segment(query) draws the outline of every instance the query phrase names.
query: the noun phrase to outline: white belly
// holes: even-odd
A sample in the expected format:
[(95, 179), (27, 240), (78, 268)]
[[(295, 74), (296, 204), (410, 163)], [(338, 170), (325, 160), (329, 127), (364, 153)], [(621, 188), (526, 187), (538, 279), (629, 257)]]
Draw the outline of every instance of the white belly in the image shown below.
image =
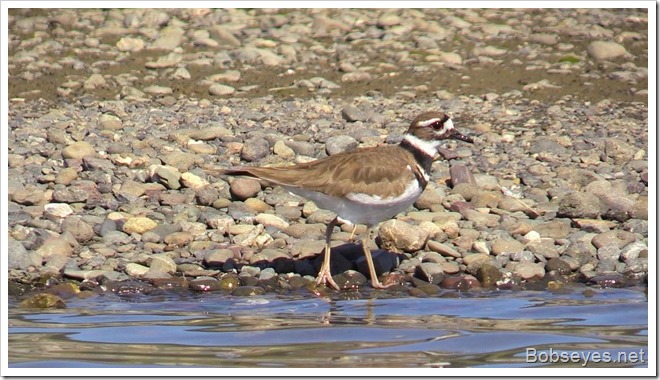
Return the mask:
[(406, 210), (416, 201), (421, 194), (423, 190), (419, 185), (417, 180), (413, 180), (406, 188), (405, 192), (399, 196), (395, 197), (383, 198), (375, 197), (364, 194), (349, 193), (346, 197), (335, 197), (322, 193), (305, 189), (284, 186), (285, 189), (295, 194), (314, 201), (318, 207), (324, 209), (334, 212), (339, 218), (352, 224), (364, 224), (373, 226), (385, 220), (389, 219)]

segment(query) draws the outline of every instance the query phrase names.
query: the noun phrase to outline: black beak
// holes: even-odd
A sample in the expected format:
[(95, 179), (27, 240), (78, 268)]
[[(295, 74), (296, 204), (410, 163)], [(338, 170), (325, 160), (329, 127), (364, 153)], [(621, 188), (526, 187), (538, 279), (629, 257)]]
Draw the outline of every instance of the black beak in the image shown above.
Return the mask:
[(454, 129), (453, 129), (450, 134), (449, 138), (458, 140), (470, 143), (472, 143), (474, 142), (473, 138), (470, 137), (461, 133)]

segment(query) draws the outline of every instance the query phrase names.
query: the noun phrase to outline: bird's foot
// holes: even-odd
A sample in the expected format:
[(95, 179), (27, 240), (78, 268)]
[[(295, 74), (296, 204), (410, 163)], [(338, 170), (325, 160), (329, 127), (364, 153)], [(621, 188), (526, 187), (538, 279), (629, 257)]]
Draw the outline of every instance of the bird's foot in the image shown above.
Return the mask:
[(377, 280), (372, 280), (372, 287), (378, 289), (386, 289), (397, 284), (396, 282), (385, 284), (382, 283), (376, 279)]
[(331, 275), (330, 270), (329, 268), (321, 268), (321, 269), (318, 274), (316, 282), (318, 286), (319, 285), (324, 284), (322, 285), (328, 286), (336, 290), (340, 290), (339, 286), (336, 283), (333, 279)]

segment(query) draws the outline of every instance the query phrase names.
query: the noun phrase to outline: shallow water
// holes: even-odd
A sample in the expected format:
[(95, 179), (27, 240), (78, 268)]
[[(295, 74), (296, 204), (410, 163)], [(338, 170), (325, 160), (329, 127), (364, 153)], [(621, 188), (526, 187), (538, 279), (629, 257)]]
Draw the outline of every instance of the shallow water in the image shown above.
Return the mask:
[(648, 358), (648, 306), (646, 294), (641, 289), (582, 289), (564, 293), (540, 291), (508, 291), (445, 293), (443, 297), (415, 298), (374, 298), (382, 294), (341, 295), (338, 299), (270, 294), (253, 297), (235, 297), (220, 293), (123, 296), (108, 294), (86, 299), (67, 300), (67, 310), (20, 310), (12, 300), (9, 306), (9, 367), (328, 367), (498, 367), (567, 366), (646, 367)]

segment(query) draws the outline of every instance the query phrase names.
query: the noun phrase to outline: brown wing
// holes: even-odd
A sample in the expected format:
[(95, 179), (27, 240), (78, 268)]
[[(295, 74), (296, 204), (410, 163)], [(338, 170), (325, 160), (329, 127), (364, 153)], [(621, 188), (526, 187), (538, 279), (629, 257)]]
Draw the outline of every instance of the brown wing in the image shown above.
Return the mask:
[(394, 146), (369, 148), (339, 154), (314, 161), (287, 167), (245, 167), (225, 170), (225, 174), (240, 175), (247, 175), (261, 178), (280, 185), (304, 188), (325, 193), (334, 196), (343, 196), (350, 192), (375, 194), (384, 197), (395, 196), (402, 193), (407, 185), (417, 177), (412, 171), (417, 171), (417, 166), (408, 164), (415, 161), (411, 154), (402, 148)]

